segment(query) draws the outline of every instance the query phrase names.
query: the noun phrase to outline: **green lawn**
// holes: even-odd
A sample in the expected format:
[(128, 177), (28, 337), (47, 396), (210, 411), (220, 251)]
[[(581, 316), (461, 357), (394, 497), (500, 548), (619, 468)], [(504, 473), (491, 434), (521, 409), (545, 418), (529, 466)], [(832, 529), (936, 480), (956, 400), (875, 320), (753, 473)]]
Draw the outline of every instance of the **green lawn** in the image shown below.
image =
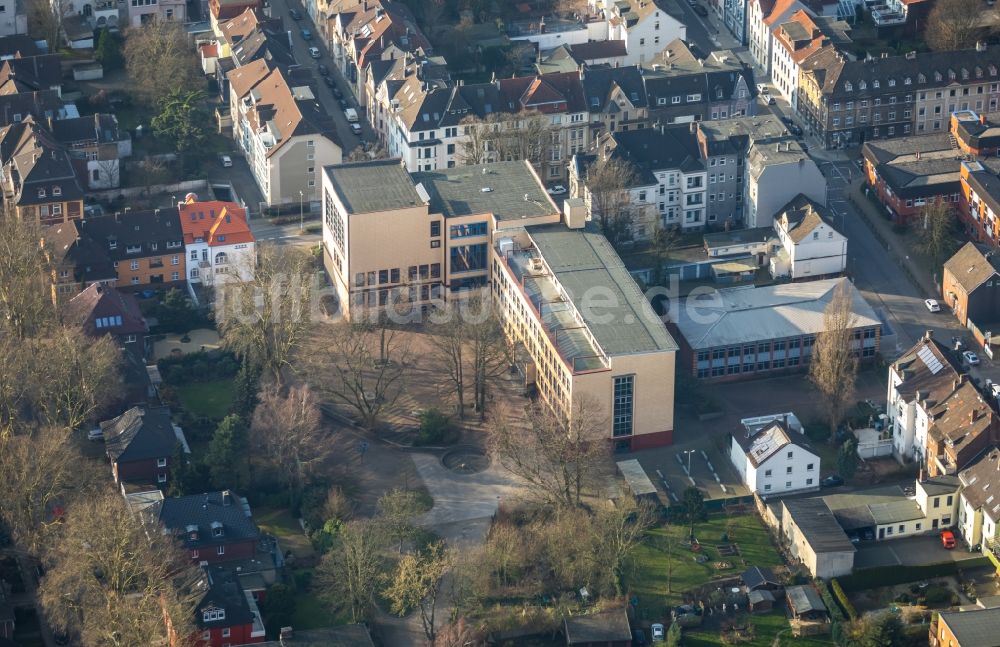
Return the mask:
[(311, 542), (302, 531), (298, 521), (291, 516), (290, 511), (286, 508), (273, 509), (269, 508), (255, 508), (254, 514), (255, 521), (261, 530), (278, 538), (282, 550), (290, 550), (297, 560), (310, 559), (315, 558), (316, 554)]
[[(775, 611), (767, 614), (750, 616), (755, 628), (755, 633), (753, 641), (740, 644), (756, 647), (770, 647), (774, 645), (793, 647), (827, 647), (833, 644), (830, 635), (798, 638), (792, 636), (786, 617), (782, 611)], [(712, 647), (726, 644), (722, 640), (719, 630), (703, 630), (700, 628), (683, 630), (683, 644), (687, 647)], [(779, 642), (775, 642), (781, 633)]]
[(235, 385), (231, 379), (202, 382), (194, 382), (174, 387), (183, 407), (194, 415), (219, 420), (225, 417), (231, 408), (235, 392)]
[[(715, 547), (726, 532), (727, 516), (714, 514), (707, 522), (695, 525), (695, 534), (703, 547), (701, 552), (710, 559), (702, 565), (693, 560), (695, 555), (682, 541), (686, 541), (688, 530), (686, 526), (661, 526), (648, 531), (646, 542), (637, 549), (634, 569), (627, 587), (639, 598), (639, 617), (652, 621), (662, 618), (667, 605), (681, 602), (683, 593), (696, 588), (716, 578), (737, 575), (750, 565), (772, 567), (782, 563), (764, 527), (754, 514), (731, 517), (735, 525), (733, 541), (739, 546), (740, 554), (733, 557), (721, 557)], [(672, 563), (671, 590), (667, 592), (668, 554), (668, 539), (672, 546), (670, 559)], [(731, 569), (717, 570), (712, 563), (725, 560), (731, 564)]]
[(292, 617), (292, 625), (295, 629), (308, 630), (347, 624), (351, 620), (346, 616), (342, 616), (332, 611), (329, 606), (319, 598), (317, 592), (311, 589), (297, 592), (295, 598), (295, 607)]

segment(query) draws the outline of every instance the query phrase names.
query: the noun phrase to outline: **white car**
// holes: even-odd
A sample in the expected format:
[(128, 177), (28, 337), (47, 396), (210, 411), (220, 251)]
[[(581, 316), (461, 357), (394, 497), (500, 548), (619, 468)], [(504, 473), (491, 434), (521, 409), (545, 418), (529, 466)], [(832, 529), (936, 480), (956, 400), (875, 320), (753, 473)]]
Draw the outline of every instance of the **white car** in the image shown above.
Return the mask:
[(664, 625), (659, 623), (655, 623), (651, 625), (651, 638), (652, 642), (663, 642), (665, 639), (665, 634)]
[(553, 196), (562, 195), (566, 193), (567, 189), (562, 185), (555, 185), (548, 188), (547, 191), (548, 194)]
[(318, 59), (322, 56), (320, 50), (316, 47), (310, 47), (308, 50), (310, 57), (314, 59)]
[(221, 155), (220, 160), (223, 167), (232, 167), (233, 165), (232, 158), (228, 155)]
[(100, 427), (96, 427), (89, 430), (87, 434), (87, 439), (91, 441), (104, 441), (104, 436), (103, 431)]
[(767, 86), (762, 83), (758, 83), (757, 86), (758, 92), (761, 94), (769, 94), (769, 90)]
[(962, 354), (963, 360), (971, 366), (975, 366), (980, 364), (980, 361), (977, 355), (972, 351), (964, 351)]
[(362, 133), (362, 127), (357, 123), (351, 123), (350, 126), (352, 132), (356, 135), (361, 135)]
[(924, 303), (928, 310), (933, 313), (936, 313), (942, 311), (939, 302), (935, 299), (926, 299)]

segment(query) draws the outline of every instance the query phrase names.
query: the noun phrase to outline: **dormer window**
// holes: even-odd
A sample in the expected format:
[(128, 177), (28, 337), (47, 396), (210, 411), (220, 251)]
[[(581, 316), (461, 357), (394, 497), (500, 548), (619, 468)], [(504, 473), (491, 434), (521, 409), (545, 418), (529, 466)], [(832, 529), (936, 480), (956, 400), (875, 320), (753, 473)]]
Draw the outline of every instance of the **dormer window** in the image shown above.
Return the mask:
[(853, 86), (850, 82), (846, 82), (844, 88), (845, 92), (850, 92), (853, 90)]
[(209, 622), (216, 621), (225, 619), (225, 609), (210, 608), (203, 611), (203, 622)]
[(53, 186), (52, 192), (53, 196), (59, 196), (62, 194), (61, 187), (57, 186)]
[(117, 248), (117, 240), (113, 238), (108, 240), (109, 249), (113, 250)]
[(128, 245), (125, 251), (129, 254), (134, 254), (139, 253), (143, 250), (141, 245)]
[(906, 77), (904, 80), (904, 85), (911, 85), (912, 79), (911, 81), (911, 77)]
[(198, 541), (198, 526), (193, 524), (186, 526), (185, 532), (187, 537), (190, 541)]
[(922, 83), (920, 84), (926, 83), (926, 77), (923, 73), (919, 73), (918, 76), (918, 83)]
[(896, 83), (895, 79), (889, 79), (888, 82), (889, 87), (895, 87)]
[(42, 198), (46, 197), (46, 192), (44, 188), (40, 188), (39, 190), (38, 188), (38, 198)]
[(859, 83), (859, 89), (861, 90), (865, 90), (867, 87), (866, 81), (862, 80)]
[(224, 534), (224, 528), (222, 523), (217, 521), (211, 522), (211, 528), (213, 537), (222, 537)]
[(873, 88), (878, 89), (880, 86), (880, 81), (878, 80), (873, 80)]

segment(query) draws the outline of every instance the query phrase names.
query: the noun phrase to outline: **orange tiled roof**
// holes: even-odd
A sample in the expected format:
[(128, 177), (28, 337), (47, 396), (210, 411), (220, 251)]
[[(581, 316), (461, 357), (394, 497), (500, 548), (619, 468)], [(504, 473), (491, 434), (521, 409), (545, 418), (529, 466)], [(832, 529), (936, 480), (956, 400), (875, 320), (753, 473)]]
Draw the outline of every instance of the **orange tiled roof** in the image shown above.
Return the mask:
[(203, 201), (199, 202), (190, 197), (186, 202), (179, 204), (180, 219), (185, 244), (191, 244), (200, 239), (211, 246), (254, 242), (254, 237), (247, 222), (245, 210), (234, 203), (221, 201)]

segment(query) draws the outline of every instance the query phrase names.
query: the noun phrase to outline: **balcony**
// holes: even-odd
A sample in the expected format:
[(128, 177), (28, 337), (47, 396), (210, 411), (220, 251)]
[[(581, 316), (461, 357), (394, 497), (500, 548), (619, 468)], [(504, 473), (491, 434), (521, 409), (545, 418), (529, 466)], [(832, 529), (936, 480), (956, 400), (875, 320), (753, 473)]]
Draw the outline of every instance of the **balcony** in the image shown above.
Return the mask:
[(882, 27), (902, 24), (906, 22), (906, 16), (884, 4), (880, 4), (872, 8), (871, 13), (874, 22), (877, 27)]

